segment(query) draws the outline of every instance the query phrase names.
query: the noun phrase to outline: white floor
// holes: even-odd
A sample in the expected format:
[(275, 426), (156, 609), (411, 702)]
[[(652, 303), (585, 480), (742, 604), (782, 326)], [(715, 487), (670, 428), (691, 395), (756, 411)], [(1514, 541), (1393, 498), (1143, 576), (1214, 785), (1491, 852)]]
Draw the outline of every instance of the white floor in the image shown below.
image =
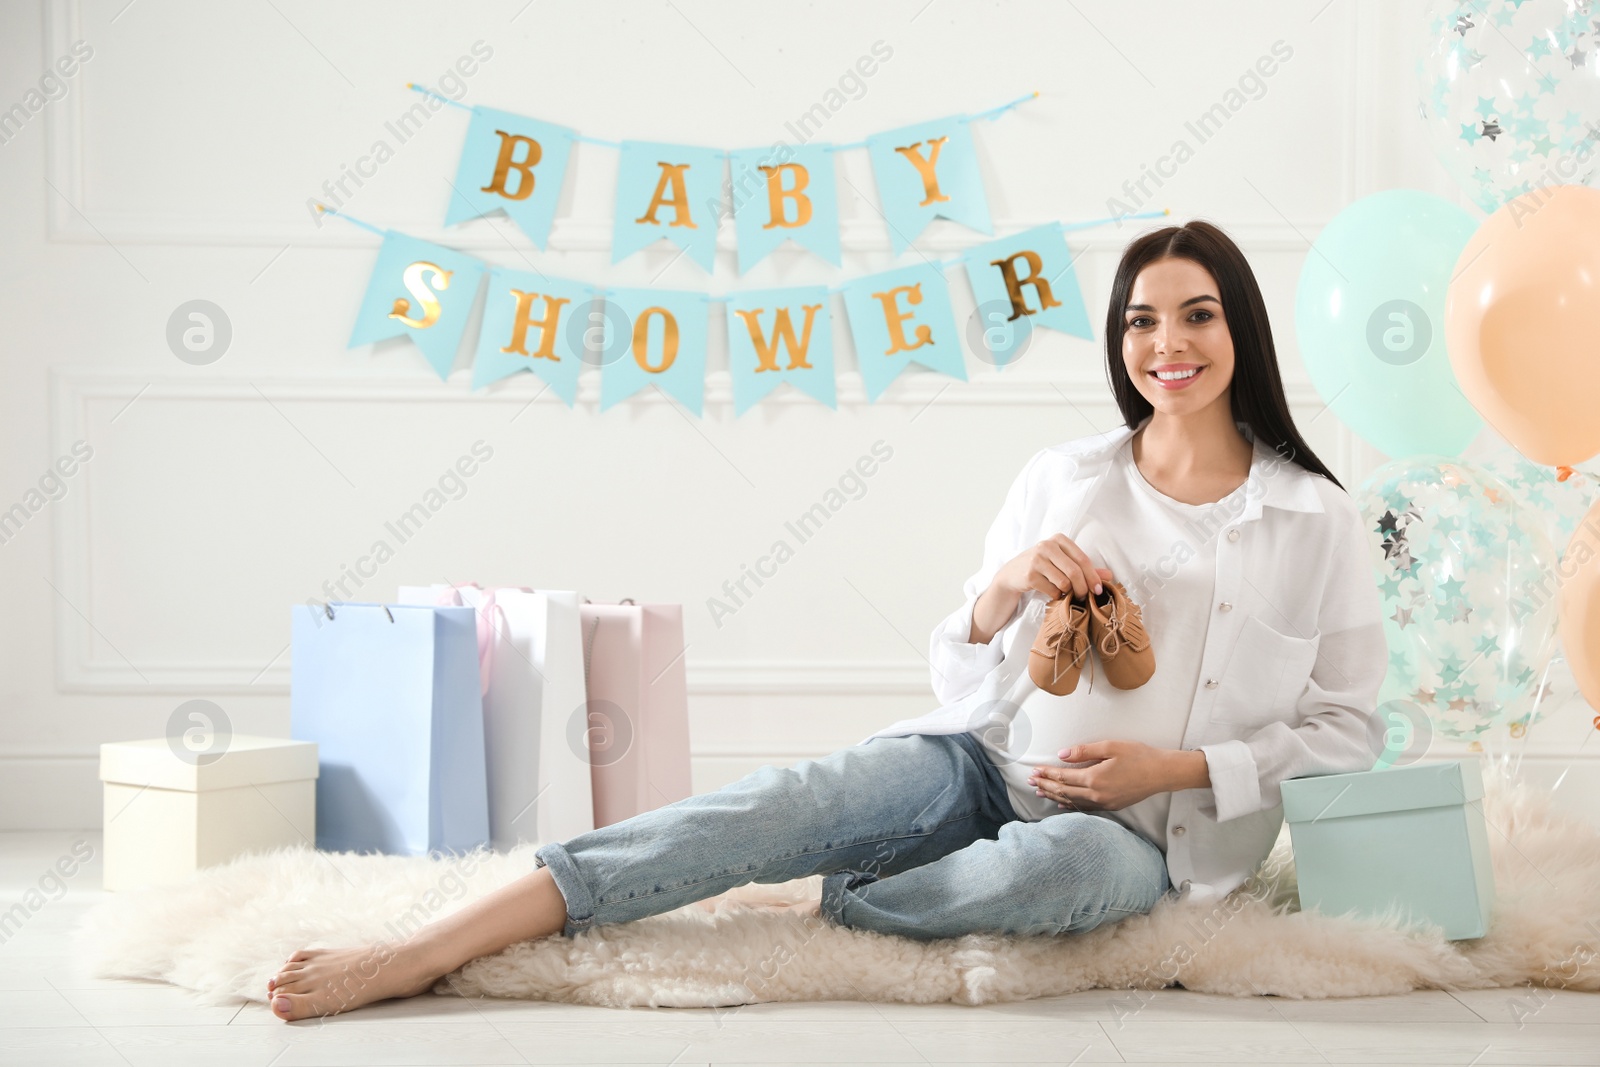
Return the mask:
[[(320, 1064), (689, 1064), (1170, 1063), (1600, 1064), (1600, 994), (1523, 989), (1321, 1001), (1219, 997), (1173, 989), (1154, 992), (1106, 991), (982, 1008), (844, 1003), (773, 1004), (727, 1009), (609, 1010), (524, 1001), (472, 1000), (428, 994), (319, 1022), (283, 1024), (254, 1002), (213, 1008), (197, 1005), (186, 991), (161, 983), (100, 980), (86, 976), (67, 935), (101, 893), (95, 860), (20, 925), (0, 931), (0, 1064), (127, 1065), (159, 1067), (205, 1064), (290, 1066)], [(80, 838), (99, 850), (98, 833), (0, 833), (0, 913), (20, 900)]]

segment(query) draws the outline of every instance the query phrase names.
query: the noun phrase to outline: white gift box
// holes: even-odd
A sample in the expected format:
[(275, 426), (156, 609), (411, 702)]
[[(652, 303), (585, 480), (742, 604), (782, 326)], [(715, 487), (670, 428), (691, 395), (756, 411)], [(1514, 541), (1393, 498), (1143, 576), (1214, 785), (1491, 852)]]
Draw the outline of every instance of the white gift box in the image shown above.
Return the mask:
[(175, 882), (204, 867), (223, 863), (242, 853), (291, 846), (313, 847), (315, 836), (315, 784), (318, 773), (317, 746), (312, 742), (251, 735), (232, 735), (221, 754), (178, 753), (167, 738), (101, 744), (99, 777), (104, 784), (103, 851), (104, 889), (114, 891)]

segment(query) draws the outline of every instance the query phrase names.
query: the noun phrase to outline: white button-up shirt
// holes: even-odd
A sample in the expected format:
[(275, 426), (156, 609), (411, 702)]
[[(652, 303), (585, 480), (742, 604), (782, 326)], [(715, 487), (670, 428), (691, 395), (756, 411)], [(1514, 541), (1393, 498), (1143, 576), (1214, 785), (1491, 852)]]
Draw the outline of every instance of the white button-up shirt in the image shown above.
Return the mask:
[[(1253, 462), (1245, 489), (1219, 517), (1214, 615), (1209, 626), (1182, 746), (1205, 753), (1211, 786), (1173, 792), (1167, 825), (1166, 858), (1171, 884), (1194, 899), (1216, 899), (1242, 884), (1271, 851), (1282, 825), (1280, 783), (1288, 778), (1372, 769), (1378, 754), (1367, 728), (1388, 665), (1379, 594), (1372, 573), (1364, 521), (1354, 500), (1337, 486), (1252, 438)], [(974, 605), (1000, 567), (1028, 547), (1060, 531), (1075, 538), (1116, 451), (1138, 430), (1124, 427), (1039, 450), (1017, 475), (985, 539), (981, 568), (964, 583), (964, 603), (933, 630), (930, 649), (933, 689), (942, 706), (879, 730), (870, 737), (967, 732), (989, 721), (985, 705), (1002, 697), (1027, 667), (1028, 654), (1049, 601), (1035, 591), (1024, 594), (1008, 622), (987, 643), (969, 643)]]

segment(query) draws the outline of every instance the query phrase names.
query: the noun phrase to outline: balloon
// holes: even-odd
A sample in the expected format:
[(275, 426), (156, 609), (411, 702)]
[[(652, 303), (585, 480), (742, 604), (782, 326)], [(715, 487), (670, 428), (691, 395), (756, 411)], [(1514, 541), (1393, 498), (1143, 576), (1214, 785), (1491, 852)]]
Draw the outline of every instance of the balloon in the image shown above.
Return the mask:
[(1460, 388), (1486, 421), (1525, 456), (1538, 463), (1570, 466), (1600, 453), (1600, 362), (1594, 354), (1600, 331), (1600, 190), (1567, 184), (1513, 199), (1484, 221), (1463, 250), (1447, 292), (1445, 310), (1446, 348)]
[(1389, 651), (1389, 670), (1380, 692), (1380, 702), (1408, 702), (1424, 711), (1433, 732), (1457, 740), (1474, 740), (1531, 712), (1539, 678), (1555, 649), (1557, 606), (1554, 545), (1533, 514), (1519, 509), (1508, 486), (1469, 464), (1444, 456), (1420, 455), (1392, 461), (1376, 469), (1354, 494), (1367, 523), (1371, 556), (1378, 581)]
[(1589, 184), (1600, 168), (1592, 124), (1600, 120), (1600, 65), (1593, 59), (1600, 42), (1588, 4), (1570, 4), (1565, 0), (1476, 0), (1469, 4), (1436, 0), (1426, 9), (1421, 51), (1415, 63), (1419, 109), (1432, 137), (1436, 156), (1459, 185), (1488, 214), (1514, 196), (1553, 184)]
[[(1556, 567), (1557, 575), (1566, 575), (1571, 567), (1569, 544), (1576, 528), (1592, 506), (1600, 502), (1600, 472), (1578, 468), (1565, 480), (1559, 479), (1554, 468), (1533, 464), (1508, 444), (1502, 443), (1482, 456), (1466, 456), (1478, 469), (1499, 479), (1510, 489), (1519, 512), (1527, 516), (1547, 533), (1558, 552)], [(1563, 704), (1571, 692), (1559, 671), (1545, 685), (1547, 690), (1526, 718), (1512, 723), (1512, 737), (1520, 737), (1527, 727), (1541, 720), (1549, 707)]]
[(1466, 211), (1424, 191), (1397, 189), (1364, 196), (1341, 211), (1317, 237), (1301, 271), (1296, 297), (1295, 324), (1300, 352), (1313, 386), (1345, 424), (1390, 457), (1420, 453), (1458, 454), (1483, 428), (1478, 413), (1455, 385), (1442, 331), (1445, 294), (1456, 259), (1478, 225)]
[[(1593, 708), (1600, 708), (1600, 501), (1587, 512), (1568, 544), (1562, 567), (1562, 581), (1557, 599), (1559, 606), (1559, 632), (1562, 648), (1583, 697)], [(1600, 729), (1600, 715), (1595, 723)]]
[(1564, 480), (1560, 479), (1556, 468), (1535, 464), (1507, 444), (1502, 445), (1478, 457), (1462, 457), (1482, 471), (1497, 478), (1509, 487), (1519, 508), (1531, 514), (1558, 549), (1558, 565), (1565, 556), (1565, 549), (1579, 523), (1600, 498), (1600, 463), (1575, 467), (1572, 474)]

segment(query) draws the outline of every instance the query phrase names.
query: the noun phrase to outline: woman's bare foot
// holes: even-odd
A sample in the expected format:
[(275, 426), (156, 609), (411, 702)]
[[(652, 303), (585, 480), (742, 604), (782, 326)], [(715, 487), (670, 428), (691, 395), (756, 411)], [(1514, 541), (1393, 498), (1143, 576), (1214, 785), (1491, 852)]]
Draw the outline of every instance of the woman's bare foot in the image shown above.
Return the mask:
[(422, 962), (418, 952), (384, 943), (359, 948), (349, 949), (306, 949), (295, 952), (275, 976), (267, 981), (271, 1009), (278, 1018), (290, 1021), (345, 1012), (379, 1000), (415, 996), (430, 989), (440, 976)]
[(438, 979), (473, 959), (496, 953), (517, 942), (559, 935), (568, 919), (565, 900), (548, 868), (539, 868), (424, 926), (403, 943), (384, 942), (353, 949), (306, 949), (295, 953), (268, 984), (272, 1013), (287, 1021), (340, 1013), (383, 999), (410, 997), (427, 991)]

